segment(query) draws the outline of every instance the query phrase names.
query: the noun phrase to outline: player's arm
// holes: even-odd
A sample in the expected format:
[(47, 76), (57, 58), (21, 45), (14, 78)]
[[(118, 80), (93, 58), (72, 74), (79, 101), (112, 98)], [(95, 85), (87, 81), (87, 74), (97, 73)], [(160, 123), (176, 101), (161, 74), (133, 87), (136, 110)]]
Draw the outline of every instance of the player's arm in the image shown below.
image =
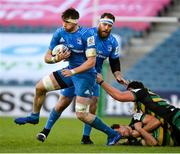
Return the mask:
[(151, 115), (145, 114), (143, 120), (142, 121), (144, 126), (143, 129), (144, 129), (149, 132), (150, 132), (160, 126), (161, 124), (160, 120), (159, 120), (155, 117)]
[(109, 84), (105, 82), (102, 78), (102, 76), (103, 75), (99, 74), (97, 76), (97, 83), (99, 83), (106, 92), (110, 95), (111, 95), (111, 97), (117, 100), (122, 102), (135, 101), (135, 96), (131, 91), (127, 91), (123, 92), (113, 87)]
[(120, 84), (127, 85), (127, 81), (123, 78), (123, 76), (121, 72), (120, 56), (121, 45), (120, 40), (120, 38), (118, 37), (112, 37), (115, 39), (112, 39), (112, 50), (109, 56), (109, 61), (111, 69), (112, 72), (115, 78)]
[(96, 50), (94, 49), (92, 49), (87, 52), (89, 52), (91, 56), (87, 56), (87, 59), (84, 63), (77, 67), (70, 70), (66, 69), (62, 70), (62, 74), (66, 77), (71, 76), (75, 74), (77, 74), (85, 71), (95, 66), (96, 62)]
[(120, 62), (119, 58), (114, 58), (116, 59), (109, 58), (109, 59), (111, 70), (114, 76), (117, 81), (118, 82), (124, 85), (127, 85), (127, 81), (123, 78), (120, 67)]
[[(135, 123), (133, 125), (137, 123), (137, 122), (141, 122), (143, 125), (143, 129), (147, 131), (148, 132), (150, 132), (155, 129), (161, 125), (161, 122), (155, 117), (151, 115), (147, 114), (145, 114), (137, 112), (138, 113), (134, 113), (133, 116), (131, 123)], [(138, 137), (138, 135), (135, 136)], [(134, 134), (133, 136), (135, 137)]]
[(87, 58), (87, 59), (84, 63), (77, 67), (70, 70), (63, 70), (62, 73), (65, 77), (72, 76), (72, 75), (80, 73), (86, 71), (95, 66), (96, 62), (96, 54), (95, 41), (95, 37), (91, 34), (87, 32), (89, 31), (85, 31), (88, 33), (84, 33), (83, 38), (82, 36), (84, 47), (85, 45), (85, 54)]
[(95, 48), (91, 48), (86, 50), (86, 54), (87, 60), (81, 65), (80, 66), (73, 69), (75, 72), (76, 73), (80, 73), (90, 69), (91, 68), (95, 66), (96, 62), (96, 49)]
[(157, 145), (158, 142), (157, 141), (154, 137), (143, 128), (142, 127), (142, 122), (138, 122), (134, 124), (135, 128), (141, 135), (145, 141), (146, 145)]
[(44, 61), (49, 64), (53, 64), (61, 61), (69, 57), (70, 56), (70, 52), (66, 51), (65, 52), (61, 52), (55, 56), (52, 56), (52, 50), (48, 49), (47, 53), (45, 54)]

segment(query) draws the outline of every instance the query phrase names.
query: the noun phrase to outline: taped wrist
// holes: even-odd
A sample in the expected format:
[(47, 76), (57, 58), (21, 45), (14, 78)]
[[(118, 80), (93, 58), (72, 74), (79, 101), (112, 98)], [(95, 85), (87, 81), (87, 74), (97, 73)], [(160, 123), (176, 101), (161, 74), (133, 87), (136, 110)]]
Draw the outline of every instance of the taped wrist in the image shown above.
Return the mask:
[(103, 80), (98, 83), (100, 85), (105, 81)]
[(73, 74), (72, 75), (76, 74), (75, 70), (73, 69), (72, 69), (69, 71)]

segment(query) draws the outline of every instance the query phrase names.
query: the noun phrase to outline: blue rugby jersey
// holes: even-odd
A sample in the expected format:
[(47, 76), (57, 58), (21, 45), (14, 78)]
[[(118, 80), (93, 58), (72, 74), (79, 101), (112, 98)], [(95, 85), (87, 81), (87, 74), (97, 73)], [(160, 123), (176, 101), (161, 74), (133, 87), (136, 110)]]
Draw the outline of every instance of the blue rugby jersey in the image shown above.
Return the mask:
[[(69, 68), (72, 69), (79, 66), (84, 63), (87, 59), (86, 54), (85, 55), (86, 50), (91, 48), (95, 48), (95, 41), (93, 41), (94, 37), (92, 31), (88, 31), (87, 28), (83, 27), (79, 27), (79, 28), (76, 32), (70, 33), (66, 31), (65, 30), (62, 26), (55, 31), (55, 32), (50, 43), (49, 49), (52, 50), (53, 50), (54, 47), (59, 44), (63, 44), (67, 46), (71, 51), (71, 54), (69, 58), (68, 57), (69, 64)], [(94, 67), (85, 72), (96, 72)]]
[(95, 26), (94, 28), (90, 28), (89, 31), (93, 31), (90, 33), (94, 33), (95, 38), (96, 50), (96, 55), (97, 53), (96, 60), (96, 65), (95, 67), (97, 72), (100, 73), (101, 73), (102, 69), (102, 66), (105, 59), (109, 57), (113, 59), (119, 58), (120, 54), (119, 49), (120, 51), (120, 45), (118, 43), (117, 39), (111, 34), (106, 38), (104, 39), (100, 38), (98, 34), (98, 30)]
[[(100, 73), (101, 73), (102, 67), (104, 60), (108, 58), (109, 57), (113, 58), (111, 59), (119, 58), (119, 51), (121, 47), (118, 42), (116, 38), (111, 34), (110, 34), (108, 38), (102, 39), (99, 37), (98, 33), (97, 28), (89, 28), (88, 31), (90, 31), (91, 34), (92, 32), (95, 37), (96, 51), (97, 55), (96, 60), (96, 65), (95, 67), (97, 72)], [(61, 90), (61, 94), (67, 97), (74, 97), (75, 95), (74, 91), (74, 87), (70, 87), (72, 88), (68, 88)], [(99, 86), (96, 85), (96, 87), (94, 87), (94, 95), (92, 96), (99, 96)]]

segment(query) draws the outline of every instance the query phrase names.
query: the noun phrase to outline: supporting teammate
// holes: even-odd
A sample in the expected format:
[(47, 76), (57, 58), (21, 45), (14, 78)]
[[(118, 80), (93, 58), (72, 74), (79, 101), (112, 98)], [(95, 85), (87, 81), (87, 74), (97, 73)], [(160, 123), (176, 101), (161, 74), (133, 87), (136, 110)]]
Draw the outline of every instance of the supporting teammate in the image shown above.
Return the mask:
[[(93, 34), (91, 34), (91, 31), (87, 31), (87, 28), (79, 27), (78, 25), (79, 13), (73, 7), (64, 11), (62, 15), (63, 27), (58, 28), (55, 32), (51, 41), (48, 52), (48, 56), (45, 57), (45, 62), (50, 63), (54, 63), (58, 62), (64, 58), (64, 57), (68, 57), (69, 65), (67, 68), (60, 70), (54, 72), (40, 80), (36, 85), (36, 90), (33, 105), (33, 110), (30, 116), (17, 118), (15, 120), (15, 124), (24, 124), (28, 123), (32, 124), (36, 124), (39, 122), (40, 110), (44, 101), (47, 92), (55, 90), (63, 89), (65, 88), (75, 86), (76, 102), (75, 108), (76, 112), (76, 115), (78, 119), (105, 133), (108, 137), (107, 141), (107, 145), (113, 145), (120, 140), (121, 136), (115, 131), (102, 122), (98, 117), (88, 112), (87, 109), (91, 101), (92, 92), (95, 84), (96, 76), (96, 72), (95, 68), (96, 58), (95, 39)], [(71, 52), (69, 56), (69, 52), (65, 56), (59, 55), (53, 58), (51, 53), (54, 47), (59, 44), (63, 44), (67, 46)]]
[[(103, 63), (105, 59), (109, 58), (109, 60), (112, 72), (117, 81), (123, 84), (127, 84), (125, 80), (122, 77), (120, 67), (119, 53), (120, 47), (117, 40), (116, 39), (111, 33), (112, 28), (113, 24), (115, 21), (115, 16), (110, 13), (103, 13), (101, 16), (99, 23), (97, 28), (91, 28), (87, 30), (90, 31), (94, 34), (95, 39), (97, 56), (96, 59), (96, 65), (95, 67), (98, 73), (101, 73)], [(74, 88), (75, 87), (70, 87), (72, 88), (67, 88), (62, 90), (61, 92), (61, 96), (58, 102), (51, 112), (47, 122), (44, 129), (39, 133), (37, 135), (37, 139), (43, 142), (44, 142), (57, 119), (61, 116), (62, 113), (65, 109), (72, 101), (75, 95)], [(99, 95), (99, 86), (100, 85), (96, 84), (93, 90), (93, 94), (90, 106), (90, 113), (95, 114)], [(93, 143), (90, 138), (91, 129), (91, 125), (85, 124), (84, 128), (83, 135), (81, 142), (83, 144), (93, 144)]]

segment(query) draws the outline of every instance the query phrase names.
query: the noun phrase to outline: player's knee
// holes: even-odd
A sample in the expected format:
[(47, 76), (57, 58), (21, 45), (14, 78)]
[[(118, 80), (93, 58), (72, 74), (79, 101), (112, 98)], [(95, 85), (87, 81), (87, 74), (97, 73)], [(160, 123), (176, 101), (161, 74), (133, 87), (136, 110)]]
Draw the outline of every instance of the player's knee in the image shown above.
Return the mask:
[(88, 121), (86, 119), (86, 117), (88, 113), (84, 112), (76, 112), (76, 115), (78, 119), (84, 122)]
[(76, 115), (78, 119), (85, 122), (86, 120), (87, 114), (88, 116), (88, 110), (87, 112), (88, 108), (88, 105), (79, 103), (76, 103), (75, 109), (76, 111)]
[(35, 87), (36, 89), (36, 94), (39, 94), (46, 93), (46, 89), (44, 87), (41, 82), (38, 82)]

